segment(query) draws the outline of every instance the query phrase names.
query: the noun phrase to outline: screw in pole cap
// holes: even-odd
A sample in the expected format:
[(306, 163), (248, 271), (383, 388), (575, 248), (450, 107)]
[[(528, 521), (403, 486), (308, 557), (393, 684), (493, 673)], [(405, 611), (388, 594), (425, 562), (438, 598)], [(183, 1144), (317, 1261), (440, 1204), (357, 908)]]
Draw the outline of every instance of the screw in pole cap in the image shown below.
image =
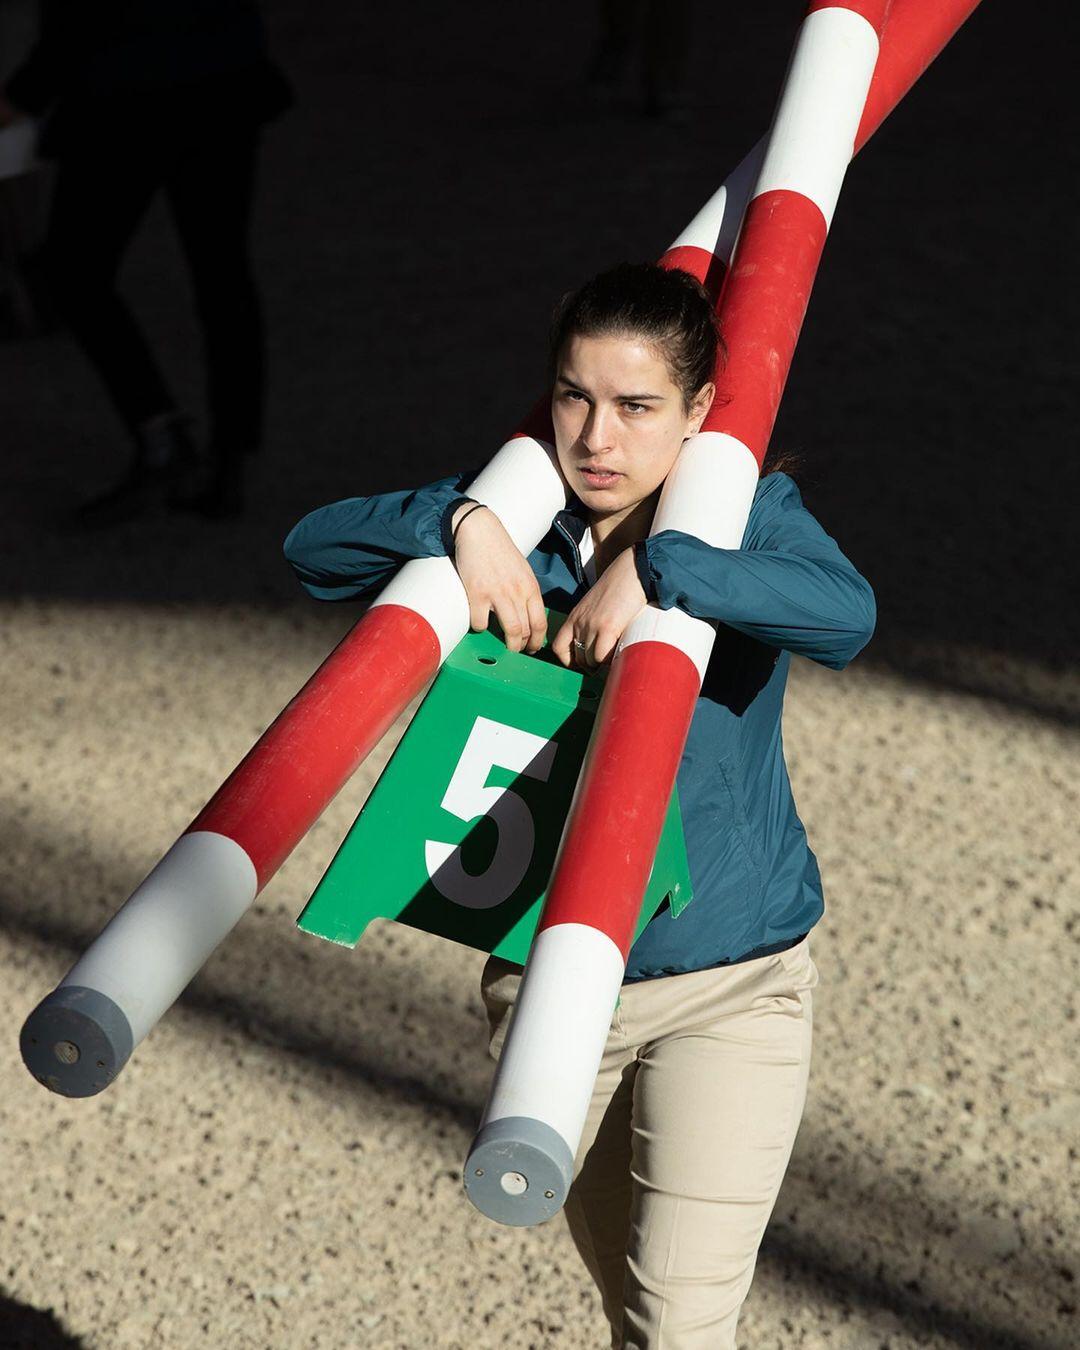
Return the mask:
[(485, 1125), (476, 1137), (464, 1169), (464, 1186), (469, 1199), (487, 1217), (509, 1226), (530, 1226), (550, 1219), (561, 1209), (573, 1178), (573, 1156), (563, 1137), (546, 1122), (526, 1117), (507, 1117)]
[(110, 1084), (124, 1066), (133, 1048), (133, 1036), (127, 1017), (115, 1002), (99, 991), (79, 986), (62, 986), (46, 997), (28, 1017), (20, 1035), (20, 1048), (24, 1062), (33, 1076), (51, 1091), (72, 1098), (87, 1097), (97, 1094)]

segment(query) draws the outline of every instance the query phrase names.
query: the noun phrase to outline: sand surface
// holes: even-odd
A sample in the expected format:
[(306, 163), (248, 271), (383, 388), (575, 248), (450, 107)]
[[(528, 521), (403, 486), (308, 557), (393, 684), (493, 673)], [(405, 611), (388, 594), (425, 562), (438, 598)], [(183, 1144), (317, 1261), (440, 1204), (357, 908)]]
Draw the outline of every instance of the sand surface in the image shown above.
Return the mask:
[[(697, 103), (688, 127), (588, 104), (576, 82), (593, 30), (588, 11), (557, 2), (539, 25), (512, 7), (479, 3), (453, 19), (401, 7), (379, 20), (329, 4), (274, 0), (274, 44), (297, 81), (298, 108), (268, 135), (255, 245), (271, 340), (270, 429), (240, 524), (149, 520), (86, 539), (60, 533), (59, 515), (119, 471), (125, 452), (99, 388), (64, 335), (0, 346), (0, 426), (8, 475), (0, 553), (0, 1001), (0, 1347), (408, 1348), (603, 1347), (604, 1319), (560, 1220), (530, 1232), (496, 1228), (463, 1200), (459, 1171), (490, 1080), (477, 987), (480, 954), (383, 923), (352, 954), (293, 931), (293, 922), (392, 748), (393, 735), (343, 792), (107, 1093), (77, 1103), (48, 1095), (22, 1069), (16, 1042), (20, 1025), (357, 615), (302, 598), (279, 555), (285, 529), (317, 502), (421, 481), (485, 459), (539, 387), (544, 315), (557, 294), (606, 262), (657, 255), (764, 127), (794, 22), (790, 5), (708, 18), (687, 79)], [(1064, 1349), (1080, 1344), (1077, 1017), (1080, 892), (1075, 461), (1053, 455), (1067, 440), (1061, 294), (1053, 284), (1056, 198), (1038, 96), (1051, 36), (1016, 50), (1003, 6), (981, 11), (849, 175), (776, 436), (806, 452), (809, 502), (876, 586), (881, 614), (876, 642), (842, 675), (795, 662), (785, 732), (796, 795), (826, 880), (828, 915), (817, 931), (816, 1059), (805, 1118), (744, 1313), (740, 1344), (755, 1350)], [(124, 276), (182, 398), (198, 409), (199, 353), (181, 263), (163, 210), (154, 208)], [(1023, 213), (1003, 209), (1004, 169), (1023, 173)]]

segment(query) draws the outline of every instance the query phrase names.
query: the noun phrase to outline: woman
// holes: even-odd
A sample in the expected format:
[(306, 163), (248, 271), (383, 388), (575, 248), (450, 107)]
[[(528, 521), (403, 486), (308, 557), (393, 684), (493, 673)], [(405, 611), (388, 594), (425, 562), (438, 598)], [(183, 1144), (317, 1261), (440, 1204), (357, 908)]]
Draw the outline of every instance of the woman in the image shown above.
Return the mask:
[[(660, 489), (685, 439), (699, 429), (711, 405), (718, 344), (711, 304), (692, 277), (651, 266), (622, 266), (594, 279), (562, 304), (552, 336), (552, 411), (558, 462), (574, 496), (537, 549), (523, 558), (493, 513), (459, 494), (468, 474), (412, 492), (343, 501), (304, 518), (286, 541), (286, 553), (308, 591), (320, 598), (354, 598), (379, 585), (406, 558), (449, 552), (467, 591), (473, 629), (484, 629), (493, 610), (512, 649), (538, 651), (545, 633), (543, 602), (569, 613), (552, 646), (562, 663), (590, 669), (609, 660), (623, 631), (648, 600), (718, 622), (717, 638), (680, 766), (678, 786), (695, 900), (676, 919), (662, 906), (632, 947), (578, 1156), (566, 1213), (573, 1239), (601, 1292), (615, 1347), (733, 1347), (736, 1323), (801, 1118), (810, 1059), (812, 989), (818, 980), (806, 936), (824, 911), (818, 869), (795, 810), (779, 733), (783, 693), (792, 651), (839, 670), (869, 641), (875, 614), (872, 590), (804, 506), (790, 476), (768, 471), (759, 483), (740, 550), (716, 549), (674, 530), (646, 538)], [(492, 957), (481, 982), (497, 1057), (520, 982), (521, 968)]]

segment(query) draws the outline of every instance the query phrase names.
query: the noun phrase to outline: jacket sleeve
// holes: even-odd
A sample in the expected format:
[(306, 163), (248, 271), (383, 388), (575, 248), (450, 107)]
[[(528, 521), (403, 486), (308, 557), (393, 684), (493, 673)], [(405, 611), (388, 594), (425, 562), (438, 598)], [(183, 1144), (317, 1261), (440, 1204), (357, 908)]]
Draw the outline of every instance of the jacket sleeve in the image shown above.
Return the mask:
[(379, 588), (407, 561), (420, 557), (445, 556), (451, 552), (450, 519), (456, 506), (465, 499), (462, 486), (475, 477), (475, 472), (452, 476), (418, 489), (345, 499), (310, 512), (288, 533), (283, 551), (305, 589), (315, 598), (325, 600), (353, 600)]
[(666, 530), (648, 539), (638, 556), (639, 572), (649, 598), (665, 609), (677, 606), (695, 617), (719, 621), (766, 644), (796, 653), (835, 669), (843, 669), (868, 642), (876, 624), (876, 606), (872, 589), (804, 505), (793, 481), (779, 472), (762, 481), (740, 550), (715, 548), (684, 532)]

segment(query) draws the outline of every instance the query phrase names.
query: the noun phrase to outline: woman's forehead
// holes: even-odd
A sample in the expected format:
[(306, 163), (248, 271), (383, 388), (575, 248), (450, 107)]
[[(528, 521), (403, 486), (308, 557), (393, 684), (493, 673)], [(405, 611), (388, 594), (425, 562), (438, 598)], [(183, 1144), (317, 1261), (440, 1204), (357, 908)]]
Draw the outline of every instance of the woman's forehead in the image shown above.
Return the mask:
[(640, 394), (647, 393), (666, 396), (676, 389), (663, 354), (653, 345), (636, 335), (575, 335), (569, 338), (560, 355), (556, 374), (594, 393)]

